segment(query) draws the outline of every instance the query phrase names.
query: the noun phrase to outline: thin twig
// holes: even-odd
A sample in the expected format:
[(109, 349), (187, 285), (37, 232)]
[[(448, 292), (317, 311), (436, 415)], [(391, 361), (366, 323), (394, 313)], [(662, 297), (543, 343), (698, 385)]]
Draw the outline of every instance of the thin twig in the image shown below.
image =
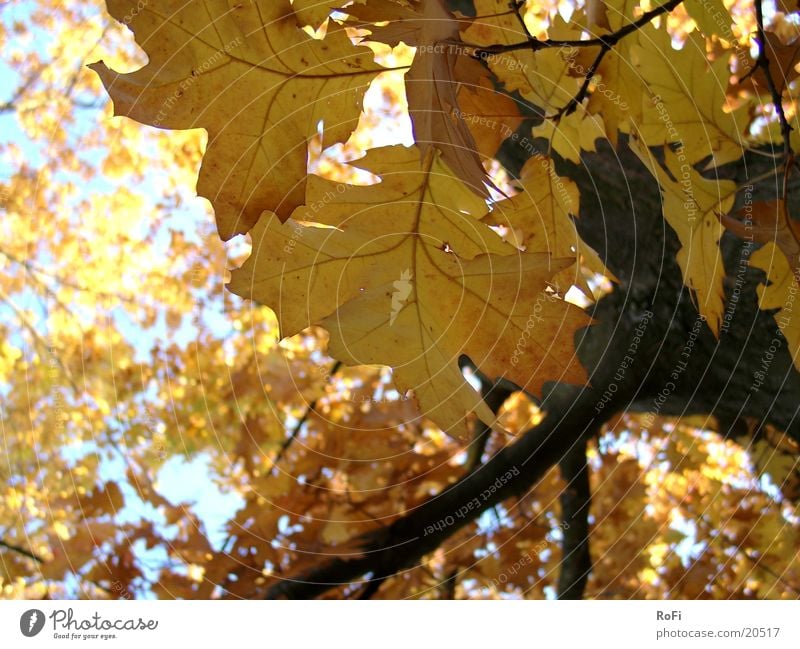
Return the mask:
[(767, 42), (765, 34), (762, 1), (758, 0), (755, 4), (757, 23), (757, 32), (756, 41), (758, 48), (758, 57), (756, 65), (763, 69), (776, 113), (779, 119), (782, 136), (783, 136), (784, 154), (788, 160), (792, 155), (792, 150), (790, 140), (790, 134), (792, 129), (787, 120), (782, 102), (781, 92), (779, 91), (769, 68), (769, 60), (767, 52)]
[(535, 52), (543, 49), (569, 47), (613, 47), (623, 38), (645, 26), (657, 17), (670, 12), (683, 2), (683, 0), (670, 0), (664, 4), (646, 12), (635, 21), (624, 26), (618, 30), (610, 34), (584, 40), (538, 39), (534, 37), (523, 42), (508, 44), (496, 44), (485, 47), (476, 47), (473, 55), (479, 59), (489, 58), (494, 55), (529, 49)]
[[(314, 399), (307, 407), (305, 412), (301, 418), (294, 427), (288, 437), (283, 442), (272, 464), (273, 467), (279, 463), (288, 449), (297, 437), (300, 431), (317, 405), (319, 399)], [(330, 369), (329, 374), (331, 376), (339, 370), (342, 364), (342, 361), (336, 361)]]
[(535, 37), (530, 32), (522, 14), (522, 10), (525, 4), (525, 0), (511, 0), (509, 5), (513, 13), (518, 20), (529, 41), (535, 40)]
[(584, 80), (578, 92), (567, 104), (552, 115), (545, 118), (557, 121), (563, 116), (572, 114), (586, 97), (592, 80), (604, 57), (610, 51), (611, 46), (605, 44), (601, 45), (597, 56), (584, 75)]
[(0, 540), (0, 547), (1, 547), (24, 556), (40, 564), (44, 563), (46, 561), (44, 559), (34, 553), (19, 546)]
[(636, 20), (609, 34), (584, 40), (538, 39), (530, 34), (519, 11), (521, 4), (513, 0), (510, 6), (522, 23), (527, 40), (523, 42), (508, 44), (497, 44), (475, 49), (473, 56), (484, 61), (495, 55), (528, 49), (534, 52), (550, 48), (577, 48), (600, 47), (598, 54), (584, 75), (583, 83), (575, 96), (563, 107), (547, 118), (555, 121), (574, 112), (586, 97), (593, 78), (606, 54), (622, 39), (640, 29), (656, 18), (671, 11), (681, 4), (683, 0), (670, 0), (664, 4), (646, 12)]

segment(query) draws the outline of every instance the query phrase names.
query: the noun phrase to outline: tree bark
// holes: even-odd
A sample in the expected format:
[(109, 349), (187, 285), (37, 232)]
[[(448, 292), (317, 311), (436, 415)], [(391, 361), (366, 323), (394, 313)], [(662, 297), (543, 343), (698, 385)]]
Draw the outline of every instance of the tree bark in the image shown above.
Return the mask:
[(589, 472), (586, 455), (587, 447), (586, 440), (582, 439), (560, 462), (561, 473), (566, 485), (560, 497), (561, 511), (562, 556), (558, 584), (558, 599), (582, 599), (591, 568), (589, 533), (589, 514), (591, 499)]

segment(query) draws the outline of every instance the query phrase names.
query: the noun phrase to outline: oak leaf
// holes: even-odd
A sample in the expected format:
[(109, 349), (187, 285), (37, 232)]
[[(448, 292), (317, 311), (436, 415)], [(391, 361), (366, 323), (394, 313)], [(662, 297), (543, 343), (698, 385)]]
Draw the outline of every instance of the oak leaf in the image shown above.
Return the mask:
[(482, 76), (475, 85), (462, 85), (458, 93), (460, 117), (468, 125), (480, 154), (487, 158), (494, 157), (505, 139), (517, 130), (523, 120), (519, 112), (517, 102), (506, 94), (494, 88), (492, 80), (487, 76)]
[(724, 308), (724, 292), (723, 283), (725, 271), (719, 246), (719, 241), (724, 229), (719, 217), (731, 209), (736, 194), (736, 184), (730, 181), (718, 181), (705, 178), (687, 164), (680, 154), (664, 148), (665, 167), (651, 158), (633, 139), (630, 146), (657, 180), (663, 194), (663, 216), (676, 233), (682, 246), (677, 255), (677, 261), (682, 271), (685, 284), (694, 291), (698, 308), (713, 333), (718, 336)]
[(323, 41), (310, 37), (300, 27), (289, 0), (260, 0), (244, 3), (210, 0), (199, 10), (195, 5), (177, 0), (142, 5), (135, 0), (107, 0), (110, 14), (129, 25), (150, 60), (141, 70), (120, 75), (99, 62), (89, 66), (98, 73), (113, 100), (115, 114), (128, 116), (142, 123), (170, 129), (206, 128), (209, 138), (198, 182), (198, 192), (214, 205), (220, 235), (224, 240), (248, 231), (265, 209), (285, 218), (303, 201), (307, 164), (307, 143), (323, 121), (325, 145), (348, 139), (358, 122), (363, 94), (380, 70), (368, 48), (354, 47), (342, 26), (331, 27)]
[(690, 34), (681, 50), (673, 50), (670, 34), (664, 29), (657, 29), (649, 26), (641, 31), (639, 42), (632, 50), (638, 70), (649, 91), (642, 95), (642, 117), (637, 126), (638, 135), (649, 146), (675, 144), (681, 148), (689, 163), (694, 164), (710, 156), (714, 165), (719, 166), (740, 159), (746, 146), (745, 130), (749, 123), (746, 106), (730, 111), (726, 90), (730, 75), (727, 56), (712, 62), (707, 61), (705, 38), (697, 32)]
[(767, 283), (757, 287), (760, 309), (776, 309), (775, 320), (787, 342), (790, 354), (796, 368), (800, 370), (800, 305), (800, 273), (791, 267), (787, 258), (774, 242), (769, 242), (750, 256), (750, 265), (765, 271)]
[(579, 212), (579, 194), (577, 186), (571, 179), (560, 177), (556, 172), (551, 158), (536, 154), (526, 162), (520, 174), (521, 193), (495, 204), (494, 208), (483, 220), (491, 225), (505, 226), (521, 232), (520, 242), (527, 252), (547, 252), (557, 257), (575, 257), (577, 262), (575, 268), (569, 268), (554, 279), (558, 285), (567, 288), (572, 284), (578, 284), (587, 295), (591, 295), (591, 291), (582, 276), (581, 265), (596, 273), (611, 276), (595, 251), (579, 237), (573, 220)]
[(460, 182), (433, 149), (427, 153), (421, 166), (417, 148), (392, 147), (372, 151), (361, 164), (384, 179), (377, 186), (342, 186), (317, 177), (309, 186), (308, 207), (298, 208), (290, 221), (282, 225), (274, 215), (265, 214), (253, 230), (253, 251), (243, 267), (233, 272), (229, 288), (236, 294), (264, 303), (276, 311), (283, 336), (293, 335), (309, 325), (318, 324), (330, 332), (329, 354), (349, 364), (378, 364), (392, 366), (399, 391), (413, 390), (422, 412), (454, 437), (464, 440), (469, 430), (465, 414), (473, 411), (485, 422), (494, 422), (494, 415), (463, 377), (457, 360), (467, 354), (484, 374), (505, 378), (538, 393), (547, 379), (581, 383), (586, 376), (574, 353), (573, 334), (590, 321), (581, 311), (548, 292), (549, 279), (574, 262), (574, 258), (553, 258), (548, 252), (521, 253), (479, 220), (486, 214), (486, 205)]

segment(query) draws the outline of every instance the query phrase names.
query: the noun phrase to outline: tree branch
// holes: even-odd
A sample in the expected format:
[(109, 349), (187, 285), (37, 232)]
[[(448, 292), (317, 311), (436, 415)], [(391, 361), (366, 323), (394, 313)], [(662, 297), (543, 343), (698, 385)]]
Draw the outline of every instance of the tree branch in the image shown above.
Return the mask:
[(683, 2), (683, 0), (669, 0), (668, 2), (646, 12), (636, 20), (609, 34), (590, 39), (582, 40), (539, 39), (531, 37), (522, 42), (509, 44), (497, 44), (475, 49), (474, 56), (479, 59), (487, 59), (494, 55), (529, 49), (535, 52), (543, 49), (569, 47), (600, 47), (609, 49), (616, 45), (621, 39), (642, 28), (657, 17), (670, 12)]
[(32, 552), (22, 547), (0, 540), (0, 547), (1, 547), (26, 557), (40, 564), (44, 563), (44, 559)]
[[(362, 555), (352, 558), (337, 557), (292, 579), (283, 580), (273, 584), (264, 595), (267, 599), (279, 598), (298, 599), (313, 598), (336, 586), (354, 581), (371, 572), (371, 580), (380, 580), (414, 566), (424, 556), (487, 509), (510, 497), (525, 494), (563, 455), (576, 441), (590, 435), (616, 410), (612, 407), (597, 412), (595, 408), (598, 396), (593, 389), (562, 386), (564, 390), (545, 403), (548, 413), (539, 425), (525, 433), (519, 441), (503, 449), (478, 469), (382, 530), (366, 535)], [(464, 506), (469, 503), (477, 503), (470, 510)]]
[[(303, 415), (294, 427), (289, 435), (282, 443), (273, 461), (272, 466), (276, 466), (282, 459), (288, 449), (297, 437), (300, 431), (310, 416), (311, 412), (315, 411), (318, 401), (319, 400), (315, 399), (309, 403)], [(329, 376), (333, 376), (342, 366), (342, 361), (336, 361), (332, 366), (329, 372)]]
[(788, 123), (782, 103), (782, 97), (769, 68), (769, 60), (767, 52), (767, 42), (765, 33), (762, 0), (755, 0), (755, 5), (757, 28), (756, 42), (758, 49), (757, 67), (762, 67), (774, 107), (779, 120), (783, 140), (784, 152), (787, 162), (787, 167), (792, 154), (790, 135), (792, 128)]
[(558, 599), (581, 599), (587, 582), (591, 566), (589, 539), (589, 516), (591, 497), (589, 478), (589, 469), (586, 459), (587, 442), (585, 438), (574, 445), (560, 463), (561, 474), (567, 484), (560, 497), (562, 512), (561, 516), (562, 544), (562, 555), (558, 587)]
[[(510, 387), (501, 381), (493, 381), (481, 373), (470, 362), (471, 366), (481, 382), (481, 396), (493, 413), (497, 413), (508, 398), (512, 393)], [(468, 473), (474, 471), (481, 465), (484, 452), (492, 433), (491, 427), (482, 421), (477, 421), (475, 435), (468, 449), (468, 454), (464, 469)]]
[(782, 94), (779, 90), (770, 70), (767, 49), (767, 41), (765, 33), (762, 0), (755, 0), (755, 5), (757, 29), (756, 41), (758, 49), (758, 55), (756, 66), (762, 68), (776, 113), (779, 121), (783, 142), (784, 169), (783, 192), (784, 207), (788, 218), (788, 194), (789, 176), (794, 163), (794, 156), (790, 140), (792, 128), (787, 120), (782, 101)]

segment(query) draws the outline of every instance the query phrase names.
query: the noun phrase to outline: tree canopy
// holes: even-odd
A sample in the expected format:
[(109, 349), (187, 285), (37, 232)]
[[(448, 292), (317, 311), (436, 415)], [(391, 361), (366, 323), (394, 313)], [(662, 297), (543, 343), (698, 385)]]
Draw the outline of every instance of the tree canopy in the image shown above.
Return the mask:
[(800, 10), (794, 3), (735, 0), (354, 0), (206, 1), (148, 0), (10, 0), (0, 20), (7, 90), (0, 96), (3, 240), (0, 244), (0, 416), (4, 483), (0, 513), (0, 592), (4, 598), (670, 598), (797, 598), (800, 593), (800, 230), (798, 197)]

